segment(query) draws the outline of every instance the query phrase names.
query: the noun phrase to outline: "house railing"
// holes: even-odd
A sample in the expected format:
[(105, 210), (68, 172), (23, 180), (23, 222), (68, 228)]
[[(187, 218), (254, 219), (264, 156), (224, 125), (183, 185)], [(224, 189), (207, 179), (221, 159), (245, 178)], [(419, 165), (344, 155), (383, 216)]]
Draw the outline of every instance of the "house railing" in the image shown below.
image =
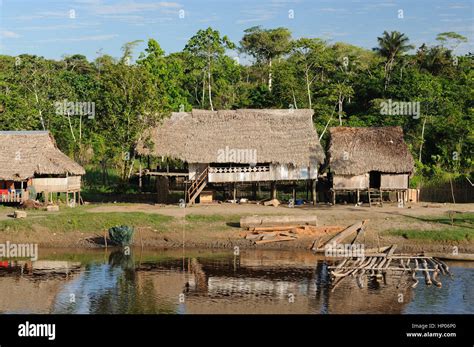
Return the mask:
[(242, 173), (261, 172), (269, 172), (271, 167), (267, 166), (251, 166), (249, 167), (209, 167), (209, 173)]
[(17, 189), (13, 190), (0, 190), (0, 203), (17, 203), (28, 200), (28, 191), (27, 191), (23, 189)]

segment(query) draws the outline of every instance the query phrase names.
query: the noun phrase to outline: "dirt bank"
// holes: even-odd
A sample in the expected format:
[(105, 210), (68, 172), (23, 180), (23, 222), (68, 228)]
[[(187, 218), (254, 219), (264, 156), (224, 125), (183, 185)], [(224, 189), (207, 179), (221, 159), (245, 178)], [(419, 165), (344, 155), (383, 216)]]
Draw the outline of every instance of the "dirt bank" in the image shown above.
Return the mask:
[[(256, 246), (250, 241), (242, 238), (238, 221), (240, 216), (257, 214), (262, 215), (317, 215), (320, 225), (340, 225), (345, 226), (364, 219), (369, 220), (365, 234), (357, 240), (368, 248), (397, 243), (399, 251), (408, 252), (428, 251), (435, 252), (452, 252), (455, 245), (460, 252), (474, 253), (474, 242), (472, 238), (453, 240), (435, 240), (411, 238), (392, 234), (391, 230), (410, 230), (424, 232), (438, 232), (449, 233), (452, 227), (453, 232), (459, 232), (460, 226), (446, 224), (452, 211), (463, 213), (474, 211), (474, 204), (424, 204), (414, 205), (409, 208), (399, 208), (394, 205), (379, 207), (358, 207), (346, 205), (290, 208), (284, 207), (268, 207), (256, 205), (233, 205), (229, 204), (205, 205), (182, 209), (177, 206), (166, 206), (143, 204), (100, 204), (86, 207), (81, 213), (79, 220), (101, 218), (106, 221), (107, 217), (120, 215), (136, 227), (135, 244), (148, 248), (172, 249), (185, 247), (190, 248), (222, 248), (229, 249), (237, 246), (243, 249), (308, 249), (315, 240), (311, 237), (306, 237), (293, 241), (274, 243)], [(44, 222), (49, 216), (44, 212), (33, 213), (27, 228), (17, 227), (9, 216), (13, 209), (2, 208), (0, 212), (0, 241), (38, 243), (42, 247), (79, 247), (84, 248), (103, 247), (107, 227), (105, 223), (92, 230), (71, 227), (68, 222), (73, 219), (74, 215), (65, 219), (69, 231), (62, 231), (60, 224), (55, 232)], [(134, 217), (137, 213), (142, 216), (167, 216), (169, 220), (154, 224), (153, 220), (146, 224), (135, 222)], [(460, 229), (471, 233), (473, 226), (467, 223)], [(72, 213), (63, 207), (57, 216), (63, 213)]]

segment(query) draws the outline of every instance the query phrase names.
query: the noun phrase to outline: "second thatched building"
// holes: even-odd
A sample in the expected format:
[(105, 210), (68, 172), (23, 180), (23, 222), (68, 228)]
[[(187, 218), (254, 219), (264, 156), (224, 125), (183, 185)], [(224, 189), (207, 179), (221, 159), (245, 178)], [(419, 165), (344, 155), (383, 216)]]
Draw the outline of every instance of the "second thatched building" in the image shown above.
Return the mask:
[(400, 198), (404, 199), (409, 186), (409, 177), (414, 171), (414, 160), (405, 142), (402, 128), (397, 126), (391, 127), (336, 127), (330, 128), (330, 134), (327, 164), (329, 168), (328, 174), (333, 194), (333, 202), (335, 202), (336, 194), (343, 191), (356, 192), (358, 201), (360, 191), (368, 192), (369, 203), (377, 202), (381, 204), (383, 192), (392, 191), (403, 194)]

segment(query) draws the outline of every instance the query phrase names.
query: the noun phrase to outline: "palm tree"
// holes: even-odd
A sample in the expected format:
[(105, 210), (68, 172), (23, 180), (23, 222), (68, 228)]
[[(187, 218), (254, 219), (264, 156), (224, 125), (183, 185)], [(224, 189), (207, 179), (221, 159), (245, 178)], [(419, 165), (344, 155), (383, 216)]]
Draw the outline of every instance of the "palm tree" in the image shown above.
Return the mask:
[(384, 31), (383, 35), (377, 38), (379, 46), (373, 49), (378, 52), (381, 56), (386, 58), (385, 69), (385, 89), (387, 88), (390, 80), (390, 74), (393, 68), (396, 59), (402, 55), (409, 50), (414, 48), (414, 46), (408, 44), (409, 38), (404, 34), (397, 31), (393, 31), (389, 33), (386, 31)]

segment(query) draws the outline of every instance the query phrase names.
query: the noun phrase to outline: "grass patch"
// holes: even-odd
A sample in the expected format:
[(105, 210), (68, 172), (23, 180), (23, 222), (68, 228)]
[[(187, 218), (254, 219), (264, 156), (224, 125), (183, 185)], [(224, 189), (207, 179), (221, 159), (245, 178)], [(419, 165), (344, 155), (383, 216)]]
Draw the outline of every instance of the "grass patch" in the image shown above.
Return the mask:
[(0, 221), (0, 231), (33, 231), (40, 227), (53, 232), (96, 232), (107, 229), (116, 225), (130, 225), (136, 227), (149, 227), (153, 229), (162, 230), (173, 218), (173, 217), (156, 214), (149, 214), (141, 212), (113, 212), (101, 213), (89, 212), (87, 207), (78, 207), (74, 208), (64, 208), (60, 212), (28, 211), (28, 217), (24, 219), (18, 219), (4, 220)]
[(221, 215), (216, 214), (210, 215), (189, 214), (185, 216), (186, 221), (189, 222), (201, 222), (205, 223), (222, 222), (226, 221), (227, 218)]
[(453, 228), (455, 229), (425, 230), (389, 230), (384, 233), (395, 236), (399, 236), (403, 237), (407, 239), (422, 240), (433, 241), (474, 241), (474, 230), (467, 228)]
[(186, 226), (187, 230), (201, 230), (204, 228), (211, 231), (225, 231), (233, 228), (233, 226), (238, 225), (240, 221), (240, 215), (218, 215), (220, 214), (207, 215), (191, 214), (185, 216)]
[(426, 222), (443, 224), (444, 225), (448, 225), (453, 227), (457, 227), (468, 228), (474, 229), (474, 213), (467, 212), (463, 213), (454, 213), (450, 215), (446, 213), (446, 214), (438, 216), (433, 216), (413, 217), (413, 218)]
[(428, 218), (426, 218), (430, 221), (436, 222), (438, 223), (461, 227), (474, 228), (474, 213), (456, 213), (449, 216), (450, 215), (443, 216), (439, 216)]

